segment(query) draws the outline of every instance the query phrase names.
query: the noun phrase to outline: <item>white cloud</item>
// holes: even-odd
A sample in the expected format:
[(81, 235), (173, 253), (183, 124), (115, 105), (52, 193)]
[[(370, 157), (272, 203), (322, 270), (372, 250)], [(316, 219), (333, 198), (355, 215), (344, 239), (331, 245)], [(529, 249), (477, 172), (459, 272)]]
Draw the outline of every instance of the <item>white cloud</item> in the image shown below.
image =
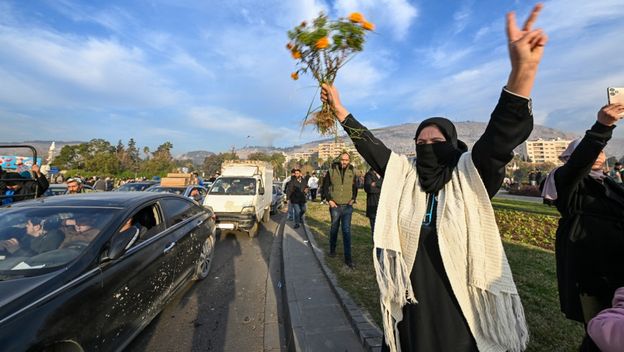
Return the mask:
[(292, 128), (270, 125), (263, 121), (257, 118), (250, 117), (235, 111), (220, 107), (210, 106), (192, 108), (188, 113), (188, 117), (193, 124), (200, 128), (226, 134), (238, 138), (239, 144), (241, 140), (248, 144), (274, 145), (277, 141), (281, 144), (286, 143), (291, 145), (300, 143), (304, 140), (309, 140), (314, 134), (308, 126), (303, 131), (296, 125)]
[[(334, 6), (336, 11), (339, 16), (346, 16), (351, 12), (361, 12), (369, 20), (374, 23), (380, 28), (390, 28), (394, 38), (397, 40), (401, 40), (405, 38), (410, 28), (414, 21), (418, 16), (419, 12), (417, 8), (406, 0), (338, 0)], [(377, 29), (377, 31), (383, 32), (383, 29)]]
[(588, 27), (596, 25), (602, 25), (609, 22), (620, 22), (624, 15), (624, 7), (621, 0), (605, 0), (595, 1), (573, 0), (552, 0), (546, 4), (540, 16), (538, 27), (547, 29), (550, 34), (556, 37), (559, 36), (568, 38), (572, 38), (583, 33)]
[[(20, 72), (19, 79), (24, 90), (13, 95), (24, 94), (34, 90), (38, 91), (37, 95), (60, 96), (56, 102), (46, 99), (52, 105), (63, 106), (69, 99), (74, 105), (99, 106), (160, 106), (170, 104), (180, 99), (180, 94), (170, 89), (166, 79), (150, 69), (143, 52), (136, 47), (128, 48), (115, 41), (91, 38), (81, 38), (37, 29), (13, 28), (0, 25), (0, 64)], [(11, 102), (10, 96), (0, 96), (0, 100)]]
[(453, 15), (454, 34), (462, 33), (466, 27), (469, 23), (472, 18), (472, 14), (471, 3), (464, 3), (461, 8), (456, 11)]

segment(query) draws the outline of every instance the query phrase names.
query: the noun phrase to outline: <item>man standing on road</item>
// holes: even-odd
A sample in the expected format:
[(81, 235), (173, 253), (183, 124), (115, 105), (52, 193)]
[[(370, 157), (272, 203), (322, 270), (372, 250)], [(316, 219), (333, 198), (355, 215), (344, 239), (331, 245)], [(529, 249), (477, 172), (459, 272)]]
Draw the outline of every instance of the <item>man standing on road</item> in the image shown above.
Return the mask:
[(319, 185), (319, 180), (316, 175), (316, 173), (313, 173), (309, 179), (307, 183), (308, 188), (309, 186), (310, 192), (310, 199), (311, 201), (315, 201), (317, 192)]
[(328, 202), (331, 218), (330, 241), (330, 257), (336, 256), (336, 250), (338, 230), (340, 226), (342, 228), (345, 264), (351, 268), (353, 268), (351, 252), (351, 220), (353, 209), (353, 205), (357, 197), (356, 176), (354, 168), (350, 163), (350, 155), (344, 151), (340, 156), (339, 162), (333, 163), (324, 180), (322, 192), (325, 198)]
[(289, 180), (287, 192), (288, 199), (293, 209), (294, 215), (294, 221), (295, 223), (294, 228), (299, 228), (302, 221), (302, 217), (305, 212), (307, 187), (305, 183), (305, 179), (303, 178), (299, 169), (295, 169), (295, 173), (293, 177)]
[[(289, 183), (295, 176), (295, 168), (291, 169), (291, 175), (284, 180), (283, 183), (283, 192), (287, 195), (287, 199), (288, 199), (288, 195)], [(287, 219), (289, 220), (293, 220), (294, 218), (294, 211), (292, 206), (290, 200), (288, 200), (288, 210)]]
[(369, 219), (371, 228), (371, 234), (374, 234), (375, 220), (383, 179), (377, 172), (370, 168), (365, 177), (364, 185), (364, 189), (367, 194), (367, 202), (366, 215)]

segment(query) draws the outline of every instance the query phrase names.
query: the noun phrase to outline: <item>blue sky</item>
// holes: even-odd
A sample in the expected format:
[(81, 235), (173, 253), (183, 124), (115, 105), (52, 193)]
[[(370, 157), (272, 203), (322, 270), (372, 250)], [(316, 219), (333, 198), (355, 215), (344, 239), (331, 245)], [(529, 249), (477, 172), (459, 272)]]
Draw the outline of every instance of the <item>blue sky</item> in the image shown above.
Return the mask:
[[(312, 99), (318, 100), (315, 85), (307, 76), (295, 82), (289, 78), (296, 65), (285, 48), (287, 30), (325, 10), (333, 19), (358, 10), (377, 26), (361, 52), (341, 70), (336, 83), (349, 110), (370, 128), (419, 121), (429, 116), (447, 116), (456, 121), (487, 121), (507, 77), (509, 67), (504, 30), (504, 13), (514, 9), (522, 21), (534, 3), (522, 1), (347, 0), (341, 1), (303, 0), (253, 0), (203, 1), (189, 0), (77, 1), (63, 0), (35, 1), (7, 0), (0, 2), (0, 142), (28, 140), (85, 140), (103, 138), (115, 143), (133, 137), (139, 145), (152, 148), (169, 139), (174, 145), (174, 154), (200, 149), (218, 152), (247, 145), (290, 146), (319, 138), (310, 127), (301, 131), (301, 121)], [(582, 132), (592, 124), (599, 108), (606, 103), (606, 86), (624, 86), (624, 46), (622, 41), (624, 10), (621, 0), (548, 0), (537, 24), (551, 36), (533, 94), (536, 123), (568, 131)], [(624, 137), (624, 126), (616, 130), (616, 137)]]

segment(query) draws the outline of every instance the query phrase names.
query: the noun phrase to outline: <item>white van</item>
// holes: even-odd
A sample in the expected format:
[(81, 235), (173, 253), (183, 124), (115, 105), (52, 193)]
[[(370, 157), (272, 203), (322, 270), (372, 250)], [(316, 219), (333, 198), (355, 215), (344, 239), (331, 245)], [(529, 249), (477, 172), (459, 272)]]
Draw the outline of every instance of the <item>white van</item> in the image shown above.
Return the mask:
[(261, 161), (225, 161), (222, 166), (221, 176), (215, 180), (204, 200), (203, 205), (212, 209), (216, 216), (217, 227), (222, 229), (247, 231), (252, 238), (258, 234), (259, 221), (269, 222), (272, 197), (273, 172), (271, 163)]

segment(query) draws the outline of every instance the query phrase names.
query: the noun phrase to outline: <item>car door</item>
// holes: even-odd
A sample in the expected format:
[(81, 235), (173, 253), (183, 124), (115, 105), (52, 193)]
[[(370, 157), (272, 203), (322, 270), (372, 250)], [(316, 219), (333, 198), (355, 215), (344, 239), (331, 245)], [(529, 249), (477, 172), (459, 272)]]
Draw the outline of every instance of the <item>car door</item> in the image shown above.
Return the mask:
[(107, 349), (106, 345), (114, 346), (125, 343), (139, 329), (146, 325), (162, 308), (169, 294), (173, 281), (177, 252), (173, 233), (166, 230), (165, 221), (158, 203), (151, 203), (137, 208), (122, 224), (128, 219), (132, 219), (134, 225), (140, 228), (140, 238), (118, 259), (101, 263), (103, 288), (106, 299), (102, 305), (92, 307), (96, 310), (101, 310), (100, 314), (107, 318), (103, 326), (99, 341), (99, 348)]
[(193, 202), (190, 199), (169, 197), (161, 200), (161, 206), (165, 215), (167, 227), (171, 234), (177, 248), (177, 256), (176, 260), (173, 287), (176, 288), (182, 285), (187, 277), (192, 274), (199, 257), (199, 255), (205, 234), (200, 233), (205, 227), (200, 226), (208, 217), (204, 209)]

